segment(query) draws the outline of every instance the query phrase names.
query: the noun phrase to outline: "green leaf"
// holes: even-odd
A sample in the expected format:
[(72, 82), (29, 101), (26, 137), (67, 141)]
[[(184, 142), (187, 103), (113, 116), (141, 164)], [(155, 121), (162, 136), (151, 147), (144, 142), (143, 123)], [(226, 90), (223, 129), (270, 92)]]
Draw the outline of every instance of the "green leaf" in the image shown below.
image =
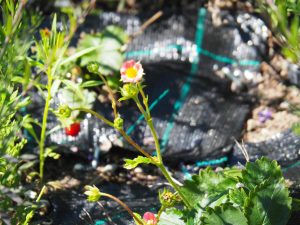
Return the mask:
[(140, 164), (148, 164), (152, 163), (150, 159), (146, 157), (140, 156), (138, 156), (138, 157), (131, 160), (132, 159), (125, 159), (124, 162), (125, 160), (124, 168), (128, 169), (132, 169), (136, 167)]
[(290, 214), (291, 210), (292, 198), (289, 197), (289, 192), (285, 184), (284, 178), (282, 178), (277, 181), (271, 183), (269, 179), (265, 181), (259, 185), (252, 191), (251, 191), (246, 203), (245, 210), (246, 217), (248, 218), (249, 224), (254, 225), (283, 225), (287, 224)]
[(87, 66), (91, 62), (98, 62), (100, 67), (99, 72), (104, 75), (110, 75), (119, 70), (124, 59), (124, 55), (122, 49), (123, 45), (128, 41), (128, 37), (122, 28), (114, 26), (109, 26), (101, 33), (85, 35), (80, 41), (78, 45), (78, 49), (81, 50), (88, 49), (94, 47), (95, 50), (88, 52), (80, 57), (80, 66)]
[(182, 220), (183, 215), (181, 211), (174, 208), (169, 208), (171, 209), (167, 209), (166, 212), (163, 212), (160, 217), (158, 224), (159, 225), (183, 225), (187, 224)]
[(199, 172), (201, 174), (192, 176), (192, 180), (186, 180), (183, 187), (181, 189), (183, 193), (192, 206), (196, 207), (197, 204), (200, 204), (201, 207), (205, 207), (212, 204), (221, 204), (231, 188), (235, 188), (237, 181), (232, 177), (226, 176), (223, 171), (218, 172), (214, 172), (211, 168), (208, 168)]
[(235, 207), (230, 204), (226, 203), (221, 205), (214, 208), (208, 208), (202, 215), (201, 220), (203, 225), (248, 225), (247, 219), (246, 218), (242, 212), (240, 208)]
[(244, 207), (245, 203), (245, 201), (248, 197), (248, 196), (244, 189), (243, 188), (239, 188), (237, 189), (233, 189), (229, 191), (229, 201), (235, 205), (235, 206)]
[(81, 89), (82, 88), (93, 87), (98, 86), (104, 83), (101, 81), (89, 80), (91, 81), (82, 82), (84, 83), (80, 84)]
[(129, 36), (125, 33), (124, 29), (118, 26), (112, 25), (109, 26), (107, 26), (103, 32), (103, 34), (102, 35), (104, 40), (108, 38), (109, 39), (114, 39), (118, 41), (118, 46), (115, 46), (119, 48), (120, 47), (129, 41)]
[(252, 190), (258, 185), (267, 180), (268, 180), (272, 183), (277, 183), (282, 177), (282, 173), (280, 167), (276, 161), (272, 161), (266, 157), (262, 157), (262, 158), (257, 160), (253, 163), (249, 161), (246, 165), (246, 169), (242, 171), (242, 183), (250, 189)]

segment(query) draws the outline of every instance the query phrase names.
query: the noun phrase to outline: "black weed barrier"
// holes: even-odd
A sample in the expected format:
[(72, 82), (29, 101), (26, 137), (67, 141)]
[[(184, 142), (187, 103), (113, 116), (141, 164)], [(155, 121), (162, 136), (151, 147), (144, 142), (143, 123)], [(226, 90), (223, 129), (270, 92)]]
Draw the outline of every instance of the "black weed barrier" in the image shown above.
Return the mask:
[[(198, 167), (213, 165), (224, 165), (231, 157), (231, 164), (243, 163), (243, 158), (235, 144), (234, 140), (241, 137), (246, 119), (249, 114), (252, 104), (244, 95), (237, 95), (230, 91), (231, 81), (242, 86), (249, 74), (256, 74), (259, 70), (260, 62), (266, 57), (267, 47), (267, 28), (261, 19), (254, 15), (243, 12), (237, 12), (221, 11), (220, 17), (228, 23), (218, 27), (214, 26), (209, 12), (204, 8), (196, 8), (192, 6), (172, 11), (166, 10), (163, 16), (132, 41), (128, 47), (126, 55), (127, 59), (142, 60), (146, 75), (147, 91), (150, 97), (149, 101), (155, 128), (158, 133), (165, 160), (177, 165), (183, 162), (193, 163)], [(132, 148), (112, 129), (90, 117), (86, 117), (82, 124), (82, 131), (76, 139), (65, 136), (62, 130), (52, 134), (49, 141), (66, 147), (77, 146), (80, 154), (97, 158), (102, 150), (101, 146), (120, 146), (128, 149)], [(103, 215), (97, 205), (87, 203), (80, 190), (72, 192), (59, 192), (49, 197), (54, 210), (51, 215), (53, 219), (52, 224), (62, 225), (67, 224), (92, 224), (83, 208), (90, 213), (95, 225), (109, 224), (107, 215)], [(291, 170), (286, 170), (286, 176), (298, 180), (297, 170), (297, 162), (299, 154), (300, 138), (288, 131), (279, 137), (259, 144), (245, 144), (252, 159), (264, 155), (277, 160), (287, 168), (292, 165)], [(145, 187), (137, 186), (110, 184), (101, 185), (103, 190), (120, 197), (135, 211), (156, 210), (158, 200), (156, 196), (156, 190), (145, 190)], [(132, 105), (122, 105), (120, 112), (125, 121), (124, 129), (135, 141), (149, 151), (154, 150), (154, 144), (149, 130), (142, 117)], [(82, 29), (87, 31), (91, 29), (100, 30), (111, 24), (117, 24), (121, 26), (130, 34), (136, 33), (145, 19), (145, 15), (128, 15), (112, 13), (103, 13), (98, 16), (88, 17)], [(131, 224), (129, 217), (112, 202), (102, 202), (105, 209), (114, 222), (119, 225)], [(96, 104), (95, 110), (107, 117), (111, 117), (111, 104)], [(216, 70), (223, 70), (225, 77), (216, 76)], [(192, 171), (182, 171), (187, 174)]]
[[(266, 52), (266, 38), (264, 32), (256, 29), (265, 27), (262, 20), (252, 15), (241, 12), (234, 14), (224, 10), (222, 17), (228, 21), (227, 25), (217, 27), (213, 25), (210, 13), (204, 8), (195, 8), (191, 7), (174, 11), (165, 11), (163, 16), (130, 43), (126, 54), (128, 59), (142, 60), (146, 72), (147, 92), (152, 99), (149, 99), (156, 129), (159, 135), (162, 147), (166, 160), (173, 161), (181, 160), (190, 161), (221, 158), (228, 154), (234, 143), (234, 139), (239, 139), (241, 135), (245, 121), (250, 109), (250, 102), (245, 98), (232, 93), (230, 89), (230, 81), (242, 82), (244, 76), (251, 72), (259, 71), (259, 65)], [(117, 136), (114, 130), (96, 122), (91, 118), (87, 118), (85, 133), (69, 144), (66, 137), (62, 138), (63, 132), (52, 135), (51, 140), (56, 143), (69, 145), (86, 146), (84, 140), (89, 139), (90, 148), (94, 148), (92, 142), (109, 142), (112, 147)], [(83, 30), (100, 29), (111, 24), (117, 24), (123, 27), (130, 34), (136, 32), (144, 20), (144, 16), (137, 16), (112, 13), (103, 13), (98, 16), (89, 17)], [(132, 105), (124, 105), (121, 110), (121, 114), (128, 122), (124, 127), (130, 135), (144, 147), (149, 150), (153, 149), (153, 143), (149, 137), (150, 133), (146, 127), (141, 115), (137, 113), (128, 113), (134, 111)], [(96, 106), (96, 110), (109, 117), (111, 112), (110, 105), (101, 104)], [(215, 73), (216, 68), (224, 68), (228, 76), (223, 78), (218, 77)], [(120, 146), (131, 148), (121, 141)]]

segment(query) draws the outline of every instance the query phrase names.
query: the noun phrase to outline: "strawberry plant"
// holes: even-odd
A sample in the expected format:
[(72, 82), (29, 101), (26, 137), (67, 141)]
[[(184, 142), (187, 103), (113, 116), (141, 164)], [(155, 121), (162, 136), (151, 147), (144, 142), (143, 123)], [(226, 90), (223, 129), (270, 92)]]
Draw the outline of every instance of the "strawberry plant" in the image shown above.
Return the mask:
[[(291, 212), (292, 204), (292, 199), (289, 195), (289, 192), (280, 168), (276, 161), (272, 161), (266, 158), (261, 158), (254, 162), (248, 162), (244, 168), (226, 168), (216, 172), (209, 168), (201, 170), (199, 174), (193, 175), (191, 179), (187, 180), (182, 184), (173, 178), (165, 166), (161, 153), (157, 134), (154, 128), (153, 123), (148, 104), (148, 97), (144, 91), (143, 79), (144, 73), (142, 65), (138, 62), (132, 60), (124, 63), (121, 69), (121, 79), (124, 84), (120, 91), (122, 96), (118, 101), (133, 100), (145, 119), (150, 129), (155, 142), (156, 152), (155, 156), (151, 155), (129, 137), (123, 130), (123, 120), (118, 113), (116, 101), (112, 96), (112, 106), (114, 117), (114, 121), (109, 120), (93, 110), (79, 107), (75, 108), (71, 108), (65, 105), (60, 106), (57, 112), (61, 117), (65, 118), (69, 117), (74, 110), (90, 113), (109, 125), (115, 128), (141, 155), (133, 159), (125, 159), (124, 167), (127, 169), (133, 169), (141, 164), (146, 164), (158, 167), (166, 179), (172, 187), (170, 190), (166, 189), (160, 192), (159, 196), (161, 207), (157, 214), (150, 212), (145, 212), (142, 216), (136, 212), (134, 212), (123, 202), (110, 194), (101, 192), (96, 186), (87, 186), (86, 194), (90, 202), (95, 202), (104, 197), (111, 198), (120, 204), (133, 218), (136, 224), (141, 225), (193, 225), (191, 224), (204, 225), (256, 225), (260, 224), (269, 225), (280, 225), (287, 224)], [(99, 64), (93, 63), (88, 66), (89, 71), (98, 74), (102, 81), (107, 85), (106, 78), (101, 74)]]

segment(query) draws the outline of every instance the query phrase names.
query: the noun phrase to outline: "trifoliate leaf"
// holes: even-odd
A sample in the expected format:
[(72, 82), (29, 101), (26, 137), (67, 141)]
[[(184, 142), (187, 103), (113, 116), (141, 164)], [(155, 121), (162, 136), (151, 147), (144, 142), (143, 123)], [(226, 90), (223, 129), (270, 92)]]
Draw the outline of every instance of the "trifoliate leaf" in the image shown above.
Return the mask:
[(131, 160), (132, 159), (126, 159), (124, 160), (125, 162), (124, 168), (128, 169), (132, 169), (136, 167), (140, 164), (150, 164), (151, 162), (151, 160), (149, 158), (141, 156), (138, 156), (138, 157)]

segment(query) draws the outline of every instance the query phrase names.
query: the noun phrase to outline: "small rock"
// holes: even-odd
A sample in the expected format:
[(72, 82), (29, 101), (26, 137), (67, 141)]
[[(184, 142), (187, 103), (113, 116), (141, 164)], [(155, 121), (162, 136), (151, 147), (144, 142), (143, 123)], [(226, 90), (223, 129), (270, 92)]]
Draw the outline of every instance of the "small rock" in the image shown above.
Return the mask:
[(144, 172), (142, 171), (144, 170), (140, 167), (136, 167), (134, 170), (134, 173), (137, 174)]
[(104, 172), (106, 173), (111, 172), (111, 173), (115, 171), (117, 169), (117, 165), (113, 164), (106, 164), (108, 165), (104, 166), (103, 171)]

